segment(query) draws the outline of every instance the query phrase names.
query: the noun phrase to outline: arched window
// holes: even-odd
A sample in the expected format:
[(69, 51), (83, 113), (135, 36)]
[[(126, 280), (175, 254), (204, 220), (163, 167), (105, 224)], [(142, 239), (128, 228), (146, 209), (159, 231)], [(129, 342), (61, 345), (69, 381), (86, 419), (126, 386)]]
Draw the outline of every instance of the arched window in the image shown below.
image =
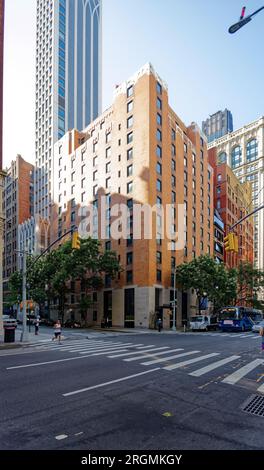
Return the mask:
[(242, 163), (242, 151), (240, 146), (237, 146), (232, 149), (231, 158), (231, 167), (234, 168), (240, 166)]
[(227, 156), (226, 152), (220, 152), (222, 153), (218, 154), (217, 161), (217, 165), (219, 165), (223, 163), (226, 163), (227, 161)]
[(258, 155), (258, 143), (256, 139), (253, 139), (247, 142), (246, 150), (246, 154), (247, 162), (255, 161)]

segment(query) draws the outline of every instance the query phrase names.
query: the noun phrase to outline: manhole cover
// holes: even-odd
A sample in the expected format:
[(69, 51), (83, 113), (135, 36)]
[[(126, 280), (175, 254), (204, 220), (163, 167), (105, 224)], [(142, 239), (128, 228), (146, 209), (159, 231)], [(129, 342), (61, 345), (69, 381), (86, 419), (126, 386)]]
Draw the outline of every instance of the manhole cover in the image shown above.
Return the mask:
[(260, 416), (264, 417), (264, 396), (256, 395), (252, 395), (243, 403), (242, 407), (242, 411), (258, 416)]

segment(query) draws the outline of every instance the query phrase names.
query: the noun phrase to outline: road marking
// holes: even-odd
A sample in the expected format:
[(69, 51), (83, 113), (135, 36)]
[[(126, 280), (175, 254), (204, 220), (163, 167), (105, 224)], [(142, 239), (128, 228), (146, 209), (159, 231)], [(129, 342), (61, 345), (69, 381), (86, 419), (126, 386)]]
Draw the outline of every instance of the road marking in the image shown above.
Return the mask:
[(98, 347), (94, 346), (91, 347), (87, 346), (81, 346), (73, 348), (61, 350), (62, 352), (64, 351), (73, 352), (80, 351), (84, 350), (94, 352), (98, 351), (102, 351), (106, 349), (113, 348), (127, 348), (135, 346), (132, 344), (134, 343), (123, 343), (125, 344), (120, 343), (118, 344), (111, 344), (108, 346), (102, 346)]
[(114, 352), (117, 351), (117, 352), (128, 351), (128, 347), (124, 346), (125, 347), (119, 347), (115, 346), (117, 347), (112, 347), (106, 348), (102, 350), (96, 350), (88, 351), (90, 350), (79, 351), (79, 354), (84, 354), (88, 353), (92, 356), (93, 355), (101, 355)]
[(17, 366), (14, 366), (6, 368), (6, 370), (10, 370), (23, 368), (34, 367), (51, 364), (65, 362), (75, 360), (79, 360), (90, 357), (90, 355), (86, 355), (88, 356), (79, 356), (71, 358), (62, 359), (58, 360), (48, 361), (39, 363), (35, 363)]
[(83, 432), (80, 432), (73, 435), (78, 436), (79, 436), (83, 434)]
[(58, 440), (62, 440), (68, 438), (68, 436), (66, 435), (59, 435), (54, 437), (56, 438), (54, 439)]
[[(160, 350), (169, 349), (169, 347), (165, 347), (167, 346), (163, 347), (149, 349), (147, 349), (143, 352), (149, 353), (150, 352), (155, 352)], [(129, 362), (131, 361), (139, 359), (137, 358), (127, 358), (129, 359), (125, 359), (123, 360)], [(141, 351), (136, 351), (138, 352), (134, 352), (126, 355), (133, 355), (141, 353)], [(142, 356), (138, 357), (140, 358), (145, 358), (146, 356), (144, 355)]]
[[(176, 349), (168, 350), (160, 352), (158, 352), (153, 354), (149, 354), (150, 357), (153, 357), (162, 355), (177, 351), (183, 350), (183, 348), (178, 348)], [(137, 357), (137, 360), (142, 359), (144, 359), (148, 357), (145, 355)], [(122, 354), (121, 355), (107, 356), (110, 358), (121, 357), (124, 355)], [(136, 352), (138, 353), (137, 354), (141, 353), (143, 351), (141, 350)], [(146, 350), (145, 353), (146, 354), (148, 355), (149, 350)]]
[(257, 390), (258, 392), (263, 393), (264, 393), (264, 384), (262, 384)]
[(154, 345), (149, 345), (151, 346), (145, 346), (138, 351), (133, 352), (129, 352), (124, 354), (112, 355), (108, 357), (112, 358), (128, 356), (135, 354), (139, 354), (143, 352), (144, 352), (143, 349), (147, 352), (149, 351), (153, 351), (153, 349), (149, 349)]
[(181, 362), (180, 363), (171, 365), (164, 367), (165, 370), (171, 370), (182, 367), (186, 365), (187, 365), (204, 360), (205, 359), (219, 355), (221, 353), (211, 353), (197, 358)]
[(170, 360), (173, 359), (185, 356), (188, 356), (194, 354), (200, 353), (200, 351), (191, 351), (189, 352), (183, 353), (175, 355), (160, 359), (153, 360), (141, 363), (141, 365), (151, 365), (157, 363), (165, 362)]
[(227, 383), (231, 385), (233, 385), (239, 381), (242, 378), (259, 365), (264, 363), (264, 359), (255, 359), (255, 360), (249, 363), (237, 370), (232, 374), (228, 375), (222, 382)]
[(192, 376), (198, 377), (207, 373), (208, 372), (217, 368), (228, 363), (240, 358), (240, 356), (234, 356), (231, 356), (225, 359), (223, 359), (214, 363), (199, 369), (191, 373), (188, 374)]
[(64, 397), (70, 396), (88, 391), (99, 388), (116, 383), (132, 379), (136, 377), (137, 377), (160, 370), (159, 366), (158, 368), (153, 369), (136, 374), (135, 374), (118, 379), (107, 382), (89, 387), (71, 392), (63, 394)]
[[(172, 350), (163, 351), (163, 353), (156, 353), (157, 349), (156, 349), (153, 354), (148, 354), (149, 351), (146, 351), (146, 354), (137, 357), (126, 359), (123, 360), (128, 362), (145, 359), (152, 358), (150, 357), (155, 358), (160, 354), (169, 354), (174, 351)], [(180, 348), (179, 348), (175, 350), (177, 351), (182, 350), (184, 349)], [(155, 359), (158, 361), (159, 361), (159, 359)]]
[(94, 348), (98, 347), (103, 347), (108, 344), (122, 344), (120, 343), (113, 343), (109, 342), (109, 343), (106, 342), (98, 344), (94, 343), (92, 344), (88, 342), (82, 341), (82, 342), (67, 344), (68, 345), (56, 344), (50, 344), (49, 346), (45, 347), (45, 350), (53, 349), (56, 350), (64, 350), (77, 348), (81, 347)]

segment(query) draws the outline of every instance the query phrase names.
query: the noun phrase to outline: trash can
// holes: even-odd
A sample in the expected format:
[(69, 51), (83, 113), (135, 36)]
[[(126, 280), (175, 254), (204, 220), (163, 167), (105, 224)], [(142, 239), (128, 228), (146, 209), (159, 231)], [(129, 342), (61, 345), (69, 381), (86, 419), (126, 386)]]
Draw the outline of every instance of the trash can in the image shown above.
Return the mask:
[(11, 343), (15, 342), (15, 326), (4, 326), (4, 342), (7, 343)]

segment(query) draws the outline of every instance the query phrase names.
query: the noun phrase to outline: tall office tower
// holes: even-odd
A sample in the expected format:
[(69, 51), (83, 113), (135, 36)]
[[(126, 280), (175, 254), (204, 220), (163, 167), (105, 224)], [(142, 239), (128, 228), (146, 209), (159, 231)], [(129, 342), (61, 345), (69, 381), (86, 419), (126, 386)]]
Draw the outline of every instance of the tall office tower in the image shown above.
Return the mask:
[[(170, 106), (167, 85), (158, 75), (150, 64), (146, 64), (133, 77), (116, 88), (113, 105), (84, 129), (69, 131), (55, 144), (54, 153), (54, 190), (51, 214), (51, 241), (56, 240), (74, 225), (79, 226), (81, 212), (90, 202), (98, 211), (98, 216), (94, 213), (92, 234), (100, 239), (104, 249), (113, 249), (120, 256), (120, 262), (124, 269), (116, 281), (112, 281), (106, 275), (104, 288), (95, 294), (93, 307), (87, 315), (88, 323), (100, 323), (102, 316), (107, 317), (115, 325), (146, 327), (150, 326), (155, 311), (173, 300), (173, 275), (175, 266), (204, 254), (213, 254), (213, 171), (208, 162), (206, 139), (194, 122), (187, 128)], [(196, 312), (195, 301), (190, 293), (179, 291), (177, 324), (181, 325), (191, 314)], [(67, 307), (79, 315), (80, 296), (85, 295), (82, 285), (78, 287), (77, 281), (70, 286)], [(137, 212), (146, 206), (150, 209), (157, 205), (156, 223), (146, 216), (144, 224)], [(122, 204), (128, 212), (122, 222), (116, 219)], [(116, 226), (120, 231), (115, 238), (112, 232)], [(162, 214), (168, 211), (165, 222)], [(176, 243), (179, 237), (182, 243)]]
[(227, 108), (223, 111), (219, 111), (211, 115), (207, 120), (202, 122), (202, 129), (204, 133), (207, 137), (208, 142), (212, 142), (214, 140), (219, 138), (228, 133), (233, 131), (233, 119), (232, 114)]
[(44, 218), (49, 218), (49, 208), (51, 201), (51, 175), (53, 167), (53, 146), (69, 129), (76, 128), (81, 129), (86, 127), (101, 112), (101, 0), (37, 0), (36, 64), (36, 94), (35, 161), (36, 166), (35, 183), (35, 213)]
[(4, 44), (4, 18), (5, 0), (0, 0), (0, 171), (2, 168), (2, 142), (3, 122), (3, 66)]

